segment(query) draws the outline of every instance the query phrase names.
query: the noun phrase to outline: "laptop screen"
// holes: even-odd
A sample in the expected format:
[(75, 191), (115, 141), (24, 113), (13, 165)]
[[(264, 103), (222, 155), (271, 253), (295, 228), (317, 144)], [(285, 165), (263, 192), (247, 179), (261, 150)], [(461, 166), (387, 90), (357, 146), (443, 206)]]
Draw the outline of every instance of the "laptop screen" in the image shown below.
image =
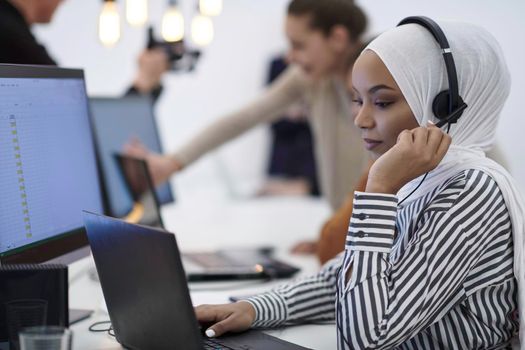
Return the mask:
[[(60, 70), (65, 77), (38, 75), (47, 69), (10, 66), (0, 66), (0, 249), (0, 255), (13, 252), (28, 246), (44, 242), (83, 227), (82, 210), (102, 212), (102, 208), (95, 155), (88, 114), (88, 105), (82, 71)], [(16, 76), (19, 70), (28, 71), (27, 77)]]
[[(161, 146), (152, 109), (152, 103), (150, 98), (142, 96), (128, 96), (120, 98), (91, 98), (91, 113), (102, 171), (104, 176), (104, 183), (107, 196), (109, 211), (112, 216), (123, 217), (128, 214), (132, 207), (133, 201), (121, 176), (118, 166), (113, 156), (116, 153), (121, 153), (125, 144), (132, 138), (137, 138), (149, 149), (155, 152), (162, 152)], [(164, 184), (156, 189), (160, 205), (174, 201), (170, 184)]]
[(129, 222), (156, 227), (163, 228), (163, 224), (159, 209), (159, 204), (158, 199), (154, 190), (151, 178), (149, 174), (147, 165), (144, 160), (131, 157), (115, 153), (114, 157), (119, 166), (119, 170), (128, 190), (129, 195), (132, 197), (134, 203), (132, 209), (125, 218)]

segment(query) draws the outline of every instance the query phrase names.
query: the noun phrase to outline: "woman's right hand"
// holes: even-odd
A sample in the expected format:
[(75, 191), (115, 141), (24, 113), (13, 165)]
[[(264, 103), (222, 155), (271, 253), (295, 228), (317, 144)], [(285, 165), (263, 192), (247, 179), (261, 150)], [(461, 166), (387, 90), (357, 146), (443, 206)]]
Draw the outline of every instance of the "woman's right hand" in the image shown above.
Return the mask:
[(169, 180), (172, 174), (182, 169), (182, 165), (180, 164), (172, 157), (155, 153), (149, 150), (137, 139), (133, 139), (124, 146), (124, 153), (130, 156), (137, 158), (144, 159), (148, 166), (149, 171), (155, 186), (160, 185)]
[(249, 329), (255, 320), (256, 313), (255, 308), (249, 303), (244, 301), (240, 301), (235, 303), (216, 305), (202, 305), (195, 307), (195, 311), (197, 319), (201, 325), (210, 325), (205, 332), (206, 335), (211, 338), (220, 336), (228, 332), (241, 332)]
[(395, 194), (408, 182), (436, 168), (445, 156), (451, 144), (451, 137), (433, 124), (429, 123), (426, 127), (420, 127), (410, 130), (404, 130), (399, 135), (396, 144), (376, 160), (370, 169), (366, 188), (366, 192), (386, 193)]

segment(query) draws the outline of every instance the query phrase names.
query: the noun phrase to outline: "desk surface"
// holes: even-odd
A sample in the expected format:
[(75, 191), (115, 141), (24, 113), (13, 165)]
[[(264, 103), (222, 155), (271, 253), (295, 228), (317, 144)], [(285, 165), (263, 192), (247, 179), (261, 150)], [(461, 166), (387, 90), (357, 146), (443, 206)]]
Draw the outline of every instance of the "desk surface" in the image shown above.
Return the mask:
[[(187, 251), (230, 247), (271, 245), (277, 247), (277, 255), (302, 268), (301, 275), (313, 273), (319, 268), (315, 257), (291, 256), (286, 253), (292, 245), (300, 240), (316, 238), (321, 225), (330, 213), (325, 202), (313, 199), (291, 198), (264, 198), (259, 199), (208, 204), (199, 203), (180, 205), (173, 205), (163, 208), (163, 218), (169, 231), (175, 232), (180, 250)], [(93, 323), (110, 319), (103, 309), (103, 297), (100, 285), (89, 278), (88, 271), (94, 266), (91, 258), (74, 263), (70, 268), (70, 306), (74, 308), (96, 309), (95, 314), (90, 318), (72, 326), (75, 350), (114, 349), (122, 349), (114, 339), (106, 333), (90, 333), (87, 328)], [(238, 282), (214, 284), (209, 283), (203, 284), (199, 283), (190, 285), (191, 296), (194, 305), (206, 303), (225, 303), (230, 295), (249, 295), (269, 289), (280, 282), (260, 284), (249, 282)], [(314, 349), (333, 349), (337, 348), (335, 325), (308, 325), (289, 327), (268, 331), (267, 333), (297, 344)]]

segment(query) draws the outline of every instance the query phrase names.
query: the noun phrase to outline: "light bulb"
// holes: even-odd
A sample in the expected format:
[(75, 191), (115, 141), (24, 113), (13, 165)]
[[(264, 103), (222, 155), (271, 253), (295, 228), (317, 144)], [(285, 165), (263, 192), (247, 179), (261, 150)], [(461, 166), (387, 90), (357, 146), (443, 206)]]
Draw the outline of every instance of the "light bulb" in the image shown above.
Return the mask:
[(213, 24), (212, 20), (208, 17), (201, 15), (196, 15), (193, 19), (191, 28), (192, 32), (192, 39), (194, 43), (200, 46), (205, 46), (209, 45), (212, 41), (214, 37), (214, 31)]
[(120, 17), (118, 12), (117, 7), (114, 1), (105, 1), (99, 18), (99, 38), (103, 45), (110, 47), (116, 44), (120, 38)]
[(223, 0), (200, 0), (199, 3), (199, 8), (202, 15), (207, 16), (217, 16), (221, 14), (223, 7)]
[(184, 37), (184, 19), (181, 12), (174, 5), (168, 8), (163, 17), (162, 24), (162, 35), (165, 41), (174, 42), (182, 40)]
[(148, 0), (126, 0), (126, 17), (129, 24), (133, 26), (143, 26), (147, 22), (148, 16)]

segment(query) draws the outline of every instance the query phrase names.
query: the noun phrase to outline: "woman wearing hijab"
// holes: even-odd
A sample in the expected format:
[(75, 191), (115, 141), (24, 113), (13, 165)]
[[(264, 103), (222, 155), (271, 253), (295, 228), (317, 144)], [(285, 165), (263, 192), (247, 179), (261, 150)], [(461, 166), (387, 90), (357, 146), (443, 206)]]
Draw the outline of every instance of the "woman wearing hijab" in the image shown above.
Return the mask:
[(297, 323), (336, 320), (338, 348), (343, 349), (494, 349), (507, 348), (518, 331), (523, 335), (524, 299), (523, 235), (525, 231), (523, 203), (511, 177), (501, 166), (485, 157), (484, 152), (493, 145), (499, 116), (510, 89), (510, 77), (500, 47), (490, 34), (477, 26), (455, 22), (439, 22), (448, 40), (456, 63), (460, 95), (468, 106), (448, 135), (432, 124), (437, 122), (431, 105), (437, 94), (449, 87), (441, 49), (428, 30), (417, 24), (402, 25), (382, 34), (368, 46), (355, 63), (352, 79), (358, 111), (354, 121), (361, 131), (365, 144), (375, 161), (370, 171), (365, 192), (355, 192), (353, 210), (344, 253), (327, 263), (319, 273), (234, 304), (196, 307), (199, 321), (215, 323), (207, 330), (207, 336), (218, 336), (228, 331), (241, 331), (250, 327), (271, 327)]

